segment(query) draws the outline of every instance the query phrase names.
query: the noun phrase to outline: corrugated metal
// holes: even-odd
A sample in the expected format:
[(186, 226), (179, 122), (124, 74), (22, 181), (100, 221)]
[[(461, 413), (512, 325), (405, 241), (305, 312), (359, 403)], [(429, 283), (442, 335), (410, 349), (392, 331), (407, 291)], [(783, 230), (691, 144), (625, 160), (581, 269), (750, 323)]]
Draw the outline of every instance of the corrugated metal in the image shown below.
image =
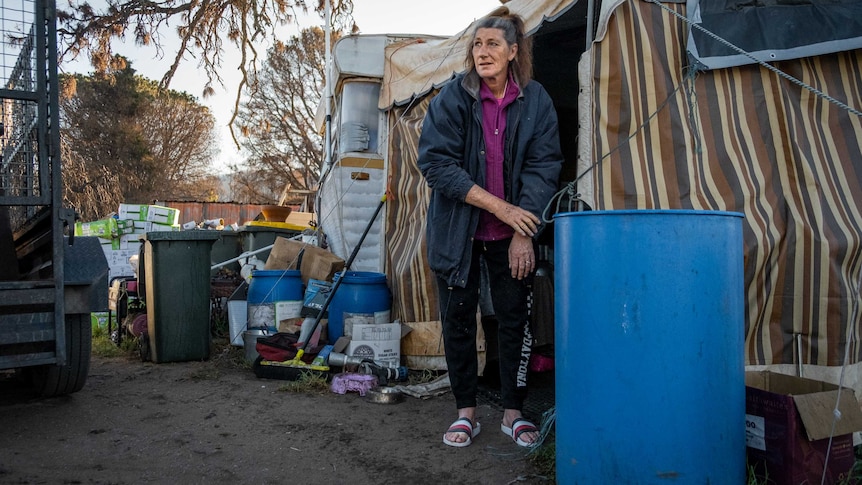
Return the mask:
[[(687, 75), (686, 25), (653, 3), (625, 2), (608, 17), (606, 35), (592, 47), (587, 92), (591, 92), (591, 121), (581, 128), (581, 139), (592, 143), (587, 152), (588, 163), (602, 160), (587, 176), (593, 185), (595, 209), (707, 209), (737, 211), (745, 214), (746, 364), (797, 364), (795, 341), (801, 335), (803, 364), (842, 365), (846, 337), (850, 336), (850, 363), (860, 361), (859, 283), (862, 272), (862, 119), (757, 65)], [(776, 68), (858, 109), (862, 103), (862, 50), (775, 63)], [(684, 16), (685, 5), (667, 5)]]

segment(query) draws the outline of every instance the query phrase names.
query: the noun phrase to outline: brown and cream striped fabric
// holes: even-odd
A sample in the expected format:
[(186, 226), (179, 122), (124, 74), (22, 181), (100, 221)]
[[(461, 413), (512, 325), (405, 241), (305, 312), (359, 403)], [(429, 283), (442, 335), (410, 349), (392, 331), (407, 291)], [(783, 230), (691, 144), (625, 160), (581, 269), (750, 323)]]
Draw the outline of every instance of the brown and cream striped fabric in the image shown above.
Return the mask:
[(387, 205), (386, 254), (386, 263), (393, 300), (392, 307), (392, 318), (407, 322), (425, 322), (438, 320), (437, 292), (433, 274), (428, 266), (425, 234), (427, 209), (430, 197), (430, 190), (417, 166), (418, 142), (420, 130), (432, 96), (426, 96), (408, 106), (393, 108), (389, 114), (390, 145), (389, 150), (389, 188), (391, 195)]
[[(862, 321), (859, 306), (862, 266), (862, 118), (759, 65), (695, 73), (689, 72), (685, 48), (687, 24), (653, 3), (631, 0), (620, 5), (607, 19), (605, 34), (589, 53), (590, 122), (579, 135), (588, 139), (589, 164), (602, 160), (582, 180), (592, 187), (594, 209), (691, 209), (735, 211), (745, 214), (744, 237), (746, 305), (746, 364), (799, 364), (797, 342), (801, 341), (801, 364), (842, 365), (846, 341), (850, 337), (849, 364), (862, 360), (859, 340)], [(862, 110), (862, 51), (857, 50), (773, 64), (777, 69), (858, 110)], [(665, 4), (684, 16), (684, 4)]]

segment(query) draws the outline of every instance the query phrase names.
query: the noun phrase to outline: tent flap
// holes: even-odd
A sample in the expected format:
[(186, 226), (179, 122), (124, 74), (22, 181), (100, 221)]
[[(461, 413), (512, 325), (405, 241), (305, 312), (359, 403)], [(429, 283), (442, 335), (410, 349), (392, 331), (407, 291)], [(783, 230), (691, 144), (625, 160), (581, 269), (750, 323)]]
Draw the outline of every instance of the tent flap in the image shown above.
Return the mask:
[[(467, 44), (472, 28), (472, 24), (454, 36), (444, 39), (412, 39), (387, 45), (385, 52), (385, 69), (382, 89), (378, 108), (383, 109), (405, 104), (415, 97), (424, 95), (441, 86), (456, 74), (463, 71)], [(578, 0), (533, 0), (529, 1), (512, 2), (507, 5), (513, 13), (521, 15), (524, 20), (526, 30), (531, 33), (538, 29), (543, 22), (553, 21), (574, 5)]]

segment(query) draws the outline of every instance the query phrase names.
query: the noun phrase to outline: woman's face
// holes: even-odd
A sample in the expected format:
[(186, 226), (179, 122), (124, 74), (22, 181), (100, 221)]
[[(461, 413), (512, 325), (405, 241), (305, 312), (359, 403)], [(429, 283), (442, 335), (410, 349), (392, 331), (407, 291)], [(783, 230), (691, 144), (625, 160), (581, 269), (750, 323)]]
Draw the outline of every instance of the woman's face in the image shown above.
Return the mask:
[(508, 45), (501, 29), (493, 28), (478, 28), (472, 46), (472, 54), (476, 70), (480, 77), (487, 80), (494, 79), (498, 81), (504, 80), (507, 74), (508, 64), (515, 58), (517, 51), (517, 44)]

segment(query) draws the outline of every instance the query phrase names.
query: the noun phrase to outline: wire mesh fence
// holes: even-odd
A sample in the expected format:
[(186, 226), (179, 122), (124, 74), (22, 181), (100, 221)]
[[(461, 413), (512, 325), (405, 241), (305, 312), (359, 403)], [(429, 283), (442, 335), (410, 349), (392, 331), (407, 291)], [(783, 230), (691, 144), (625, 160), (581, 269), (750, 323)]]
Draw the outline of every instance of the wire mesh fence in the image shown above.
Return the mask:
[[(45, 8), (44, 2), (33, 0), (3, 0), (0, 10), (0, 205), (9, 206), (13, 225), (20, 225), (38, 210), (35, 206), (44, 205), (47, 201), (45, 197), (47, 168), (44, 149), (40, 151), (40, 133), (46, 134), (44, 120), (40, 122), (40, 103), (45, 102), (48, 87), (44, 81), (48, 77), (39, 71), (47, 68), (45, 52), (46, 46), (53, 46), (53, 38), (40, 43), (38, 37), (45, 34), (45, 29), (40, 27), (40, 22), (45, 22), (38, 13)], [(38, 52), (41, 44), (43, 52)]]

